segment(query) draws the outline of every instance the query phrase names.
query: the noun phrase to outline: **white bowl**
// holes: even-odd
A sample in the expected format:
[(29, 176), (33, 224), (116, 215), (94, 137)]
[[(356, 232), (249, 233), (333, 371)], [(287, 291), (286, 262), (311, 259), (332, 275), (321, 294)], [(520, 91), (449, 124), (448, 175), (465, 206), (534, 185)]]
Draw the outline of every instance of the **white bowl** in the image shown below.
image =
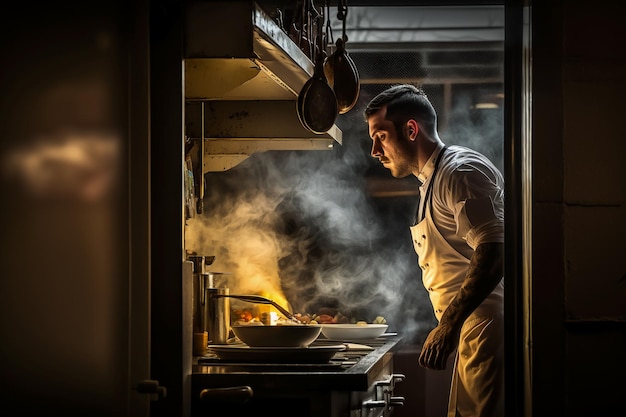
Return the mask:
[(252, 347), (304, 347), (309, 345), (319, 336), (321, 329), (319, 325), (309, 325), (304, 324), (300, 325), (235, 325), (231, 326), (234, 334), (244, 343)]
[(326, 338), (336, 340), (349, 341), (367, 339), (373, 339), (379, 337), (387, 330), (388, 326), (387, 324), (322, 324), (321, 332)]

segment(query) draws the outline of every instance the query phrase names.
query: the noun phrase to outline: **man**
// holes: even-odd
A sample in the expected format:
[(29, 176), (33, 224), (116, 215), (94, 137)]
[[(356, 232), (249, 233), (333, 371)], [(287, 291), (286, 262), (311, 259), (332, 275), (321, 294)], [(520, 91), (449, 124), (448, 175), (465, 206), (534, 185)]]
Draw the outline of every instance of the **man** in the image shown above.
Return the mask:
[(504, 180), (497, 168), (480, 153), (461, 146), (445, 146), (438, 135), (436, 112), (423, 91), (411, 85), (398, 85), (390, 88), (373, 98), (364, 112), (372, 142), (371, 155), (376, 158), (397, 178), (415, 175), (420, 182), (420, 200), (416, 221), (410, 229), (422, 274), (422, 281), (428, 292), (438, 324), (426, 337), (418, 361), (421, 366), (438, 370), (445, 369), (448, 357), (456, 351), (449, 403), (448, 416), (500, 417), (504, 415), (503, 344), (503, 302)]

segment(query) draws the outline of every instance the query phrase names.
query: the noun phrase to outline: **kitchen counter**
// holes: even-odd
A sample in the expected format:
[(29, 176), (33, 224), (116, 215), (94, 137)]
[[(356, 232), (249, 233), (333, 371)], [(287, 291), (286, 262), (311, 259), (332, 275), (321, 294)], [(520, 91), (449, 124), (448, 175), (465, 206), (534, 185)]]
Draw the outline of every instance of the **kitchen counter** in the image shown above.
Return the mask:
[[(367, 416), (369, 412), (384, 408), (384, 412), (376, 415), (390, 415), (394, 400), (396, 406), (401, 405), (401, 399), (391, 397), (395, 383), (402, 380), (404, 376), (394, 374), (393, 357), (400, 347), (402, 338), (394, 334), (366, 341), (359, 341), (359, 344), (369, 346), (368, 351), (350, 343), (346, 343), (347, 349), (335, 354), (328, 364), (291, 364), (283, 366), (279, 364), (224, 364), (215, 358), (205, 357), (194, 358), (192, 381), (192, 406), (196, 411), (200, 408), (216, 411), (216, 395), (204, 396), (205, 401), (199, 400), (208, 392), (217, 392), (224, 395), (223, 405), (228, 402), (228, 407), (232, 407), (232, 402), (248, 403), (240, 390), (234, 389), (235, 395), (229, 398), (224, 389), (239, 387), (249, 387), (253, 395), (249, 398), (250, 410), (258, 410), (266, 407), (275, 415), (275, 405), (289, 402), (292, 407), (308, 407), (300, 415), (350, 416), (355, 415)], [(208, 404), (205, 398), (210, 398)]]
[(323, 364), (319, 366), (312, 364), (306, 367), (288, 366), (282, 367), (278, 365), (274, 367), (270, 367), (265, 364), (261, 365), (247, 364), (222, 366), (217, 361), (210, 364), (197, 363), (203, 358), (194, 358), (192, 381), (211, 387), (226, 386), (240, 383), (244, 380), (250, 384), (265, 383), (271, 379), (273, 385), (277, 388), (290, 388), (295, 384), (310, 389), (316, 389), (367, 390), (372, 383), (374, 378), (392, 361), (393, 355), (399, 348), (401, 337), (392, 336), (376, 341), (360, 341), (359, 344), (375, 347), (372, 351), (366, 353), (360, 350), (351, 350), (348, 343), (348, 349), (335, 355), (339, 356), (352, 352), (363, 352), (363, 356), (359, 358), (358, 362), (339, 367), (331, 367), (325, 368)]

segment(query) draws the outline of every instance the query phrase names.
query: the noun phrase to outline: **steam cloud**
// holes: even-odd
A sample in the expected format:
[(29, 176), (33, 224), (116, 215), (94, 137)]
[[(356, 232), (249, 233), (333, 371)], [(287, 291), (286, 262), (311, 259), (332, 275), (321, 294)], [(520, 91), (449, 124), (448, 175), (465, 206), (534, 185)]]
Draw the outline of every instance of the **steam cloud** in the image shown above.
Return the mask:
[(294, 312), (317, 313), (321, 307), (337, 311), (352, 319), (371, 321), (378, 315), (384, 316), (390, 325), (390, 332), (400, 328), (406, 336), (432, 325), (432, 310), (424, 291), (409, 237), (390, 241), (388, 219), (383, 218), (365, 192), (364, 174), (372, 158), (350, 147), (340, 157), (334, 152), (268, 152), (255, 154), (228, 172), (206, 174), (205, 213), (187, 221), (185, 249), (203, 255), (215, 255), (216, 259), (210, 270), (231, 273), (226, 284), (232, 293), (261, 293), (265, 291), (284, 293)]

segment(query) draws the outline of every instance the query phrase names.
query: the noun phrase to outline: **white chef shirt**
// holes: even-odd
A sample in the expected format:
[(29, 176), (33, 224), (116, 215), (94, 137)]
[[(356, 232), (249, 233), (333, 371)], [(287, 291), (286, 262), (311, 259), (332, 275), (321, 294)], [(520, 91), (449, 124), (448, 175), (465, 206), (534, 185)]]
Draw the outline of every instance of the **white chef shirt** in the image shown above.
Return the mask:
[[(440, 145), (433, 153), (417, 177), (421, 181), (419, 210), (415, 225), (411, 227), (415, 248), (418, 255), (424, 286), (429, 292), (435, 315), (439, 319), (463, 283), (469, 263), (475, 249), (481, 242), (504, 242), (504, 181), (500, 171), (485, 157), (477, 152), (462, 146), (450, 146), (446, 148), (435, 174), (435, 166), (444, 145)], [(496, 310), (500, 310), (503, 297), (503, 281), (494, 291), (477, 311), (484, 310), (484, 314), (490, 315)], [(433, 182), (429, 197), (425, 194)], [(425, 216), (431, 224), (435, 226), (426, 226)]]
[(420, 207), (431, 210), (432, 216), (439, 231), (450, 244), (469, 259), (473, 251), (480, 243), (493, 242), (504, 242), (504, 179), (496, 167), (485, 157), (479, 153), (468, 148), (455, 145), (447, 147), (439, 166), (433, 186), (432, 195), (432, 206), (425, 199), (425, 194), (430, 183), (437, 159), (444, 146), (440, 145), (433, 153), (418, 176), (418, 180), (422, 183), (420, 187)]

